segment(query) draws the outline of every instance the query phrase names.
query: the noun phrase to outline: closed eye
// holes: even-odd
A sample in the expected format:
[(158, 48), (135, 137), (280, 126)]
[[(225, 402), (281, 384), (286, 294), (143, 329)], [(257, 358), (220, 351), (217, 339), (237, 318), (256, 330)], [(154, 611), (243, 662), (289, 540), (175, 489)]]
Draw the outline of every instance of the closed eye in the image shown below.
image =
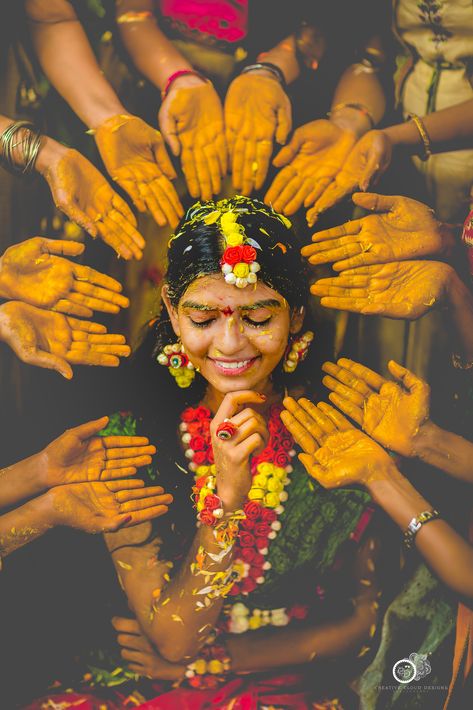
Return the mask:
[(195, 321), (191, 318), (189, 318), (190, 321), (192, 325), (199, 328), (203, 328), (207, 327), (217, 319), (215, 318), (211, 318), (204, 321)]
[(256, 321), (252, 319), (248, 316), (243, 316), (242, 320), (252, 327), (261, 327), (268, 324), (271, 320), (271, 316), (261, 321)]

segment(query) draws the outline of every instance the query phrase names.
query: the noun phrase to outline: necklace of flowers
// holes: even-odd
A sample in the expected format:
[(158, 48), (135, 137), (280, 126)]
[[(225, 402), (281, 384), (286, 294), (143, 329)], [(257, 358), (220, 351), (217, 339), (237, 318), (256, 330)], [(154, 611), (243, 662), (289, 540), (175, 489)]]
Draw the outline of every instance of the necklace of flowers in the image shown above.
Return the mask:
[[(237, 572), (237, 580), (232, 586), (229, 592), (229, 596), (248, 595), (264, 582), (265, 573), (272, 565), (266, 560), (271, 542), (275, 539), (282, 526), (278, 518), (282, 513), (289, 494), (284, 489), (290, 482), (290, 474), (292, 470), (291, 459), (296, 455), (293, 439), (280, 419), (281, 405), (273, 405), (270, 410), (268, 422), (269, 441), (265, 449), (257, 456), (252, 457), (251, 462), (252, 485), (248, 494), (248, 499), (243, 508), (246, 517), (240, 523), (240, 528), (235, 546), (233, 570)], [(211, 412), (206, 406), (199, 406), (195, 408), (188, 407), (181, 415), (180, 432), (189, 469), (194, 474), (196, 482), (203, 478), (216, 473), (210, 434)]]

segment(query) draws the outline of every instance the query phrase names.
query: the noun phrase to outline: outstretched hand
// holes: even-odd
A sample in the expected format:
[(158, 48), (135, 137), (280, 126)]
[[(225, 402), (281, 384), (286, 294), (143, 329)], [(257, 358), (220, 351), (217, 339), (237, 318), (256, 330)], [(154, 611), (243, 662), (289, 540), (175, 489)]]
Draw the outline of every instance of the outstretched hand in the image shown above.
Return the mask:
[(392, 153), (392, 146), (388, 137), (381, 131), (372, 130), (367, 133), (355, 144), (331, 182), (325, 186), (324, 192), (320, 193), (312, 208), (307, 214), (307, 221), (310, 227), (316, 222), (320, 214), (336, 204), (344, 197), (357, 189), (366, 191), (370, 184), (375, 184), (377, 180), (387, 169), (391, 163)]
[(167, 222), (174, 229), (183, 214), (183, 209), (171, 180), (177, 177), (167, 153), (161, 133), (150, 126), (136, 116), (118, 115), (107, 120), (95, 130), (95, 139), (102, 159), (109, 174), (130, 196), (138, 210), (142, 212), (148, 209), (159, 226), (164, 226)]
[(345, 270), (336, 277), (320, 279), (313, 284), (310, 289), (311, 293), (321, 297), (321, 306), (370, 315), (380, 315), (391, 318), (415, 320), (446, 299), (450, 282), (455, 273), (451, 267), (444, 263), (432, 261), (391, 262), (383, 265), (374, 265)]
[(286, 427), (303, 450), (299, 458), (309, 474), (326, 488), (333, 488), (355, 484), (366, 484), (378, 478), (383, 478), (393, 465), (388, 454), (377, 444), (364, 433), (354, 428), (347, 419), (331, 406), (322, 402), (316, 405), (306, 398), (300, 398), (297, 403), (292, 397), (285, 397), (284, 402), (285, 409), (281, 414), (281, 418)]
[(35, 237), (20, 243), (9, 247), (0, 259), (0, 293), (3, 298), (22, 301), (38, 307), (78, 316), (89, 317), (93, 315), (93, 310), (111, 313), (118, 313), (121, 307), (128, 307), (130, 300), (121, 294), (122, 287), (118, 281), (89, 267), (74, 263), (57, 255), (62, 254), (73, 256), (80, 255), (85, 247), (80, 243)]
[(188, 77), (183, 77), (174, 82), (159, 111), (159, 124), (163, 135), (175, 156), (180, 155), (182, 168), (190, 195), (196, 199), (209, 200), (220, 192), (223, 179), (227, 171), (227, 155), (223, 119), (223, 111), (219, 97), (212, 85), (208, 83), (185, 87), (179, 85), (179, 81), (184, 81)]
[(224, 110), (225, 116), (226, 138), (231, 167), (233, 187), (243, 195), (250, 195), (252, 191), (261, 189), (266, 178), (273, 149), (273, 141), (284, 145), (292, 125), (291, 106), (289, 98), (277, 80), (263, 73), (252, 72), (236, 77), (230, 85), (226, 96)]
[(360, 425), (364, 431), (384, 446), (404, 456), (414, 456), (416, 436), (429, 418), (430, 388), (428, 384), (394, 361), (388, 362), (388, 369), (397, 382), (390, 381), (364, 366), (345, 358), (340, 358), (336, 364), (329, 362), (325, 363), (322, 369), (329, 375), (324, 377), (323, 384), (331, 390), (330, 401)]
[(273, 161), (275, 167), (282, 168), (273, 181), (265, 197), (265, 202), (272, 205), (274, 209), (287, 215), (292, 215), (303, 205), (307, 208), (312, 206), (337, 174), (356, 141), (356, 137), (353, 133), (344, 130), (326, 119), (320, 119), (304, 125), (296, 130), (287, 146), (283, 147)]
[(53, 487), (45, 494), (51, 505), (53, 524), (76, 528), (88, 533), (112, 532), (122, 527), (133, 526), (152, 519), (166, 513), (173, 497), (164, 493), (161, 486), (144, 487), (141, 481), (130, 479), (121, 479), (116, 481), (100, 482), (74, 483)]
[(119, 365), (119, 357), (126, 357), (131, 353), (123, 335), (107, 333), (105, 326), (97, 323), (84, 321), (15, 301), (10, 301), (0, 306), (0, 340), (6, 342), (23, 362), (45, 368), (56, 370), (67, 379), (71, 379), (73, 375), (71, 364), (96, 365), (115, 367)]
[(436, 220), (432, 210), (420, 202), (409, 198), (397, 196), (384, 196), (371, 193), (354, 193), (353, 198), (354, 204), (375, 213), (330, 229), (314, 233), (312, 237), (313, 244), (303, 247), (301, 253), (314, 265), (334, 262), (333, 269), (338, 271), (376, 264), (415, 259), (430, 256), (441, 256), (448, 251), (452, 241), (450, 233), (446, 226)]
[(99, 236), (103, 241), (114, 249), (118, 255), (126, 259), (136, 258), (141, 259), (145, 241), (136, 228), (137, 224), (135, 217), (126, 203), (112, 188), (100, 172), (83, 156), (77, 150), (65, 149), (55, 153), (42, 173), (50, 188), (56, 206), (70, 218), (84, 229), (93, 237)]
[[(132, 436), (98, 436), (99, 432), (108, 424), (108, 417), (103, 417), (68, 430), (48, 445), (38, 456), (38, 467), (45, 489), (66, 484), (87, 482), (106, 481), (130, 477), (136, 473), (138, 467), (149, 465), (156, 450), (146, 437)], [(145, 484), (137, 479), (136, 487)]]

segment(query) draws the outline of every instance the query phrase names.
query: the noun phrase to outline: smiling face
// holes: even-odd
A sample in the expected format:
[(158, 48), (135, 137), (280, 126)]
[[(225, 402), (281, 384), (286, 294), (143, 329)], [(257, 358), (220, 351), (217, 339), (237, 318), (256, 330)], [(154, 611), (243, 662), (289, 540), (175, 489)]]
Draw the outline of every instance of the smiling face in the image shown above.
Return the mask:
[(191, 361), (200, 373), (217, 392), (223, 394), (234, 391), (247, 389), (263, 392), (268, 385), (271, 374), (284, 354), (290, 333), (298, 332), (302, 324), (303, 313), (291, 314), (288, 304), (282, 296), (261, 281), (257, 282), (256, 287), (240, 289), (226, 282), (221, 274), (199, 277), (189, 287), (181, 298), (177, 308), (172, 307), (164, 289), (163, 296), (175, 332), (180, 338)]

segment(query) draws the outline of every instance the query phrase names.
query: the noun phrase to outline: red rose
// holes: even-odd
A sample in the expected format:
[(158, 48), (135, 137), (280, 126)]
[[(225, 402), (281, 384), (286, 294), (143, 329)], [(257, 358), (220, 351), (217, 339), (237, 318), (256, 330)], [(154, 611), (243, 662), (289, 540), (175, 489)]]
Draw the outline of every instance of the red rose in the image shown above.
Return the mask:
[(256, 520), (261, 516), (262, 508), (261, 504), (255, 501), (248, 501), (244, 506), (243, 510), (249, 520)]
[(234, 265), (242, 261), (242, 251), (243, 251), (241, 246), (235, 246), (233, 247), (227, 247), (224, 252), (222, 256), (222, 262), (233, 266)]
[(274, 458), (274, 464), (279, 467), (285, 468), (289, 463), (290, 462), (290, 458), (286, 452), (284, 450), (280, 449), (276, 454)]
[(205, 507), (211, 511), (221, 507), (221, 499), (216, 495), (212, 494), (208, 494), (205, 498), (204, 501)]
[(254, 549), (255, 548), (249, 547), (245, 547), (240, 550), (239, 554), (244, 562), (251, 563), (254, 559), (257, 554)]
[(202, 436), (196, 435), (197, 436), (193, 436), (189, 442), (188, 446), (195, 452), (204, 450), (206, 448), (204, 439)]
[(256, 537), (267, 537), (271, 531), (271, 530), (270, 526), (266, 523), (262, 522), (255, 525), (255, 533)]
[(257, 254), (255, 249), (252, 246), (246, 245), (242, 247), (241, 260), (242, 261), (249, 264), (257, 260)]
[(214, 462), (214, 453), (212, 448), (209, 448), (207, 452), (207, 457), (210, 464), (213, 464)]
[(269, 419), (268, 425), (268, 429), (270, 433), (276, 433), (276, 432), (280, 433), (284, 431), (285, 429), (284, 425), (282, 421), (279, 417), (273, 417)]
[(202, 423), (197, 421), (193, 421), (188, 423), (187, 430), (192, 436), (199, 434), (202, 434)]
[(231, 588), (228, 593), (229, 596), (236, 596), (236, 595), (240, 594), (241, 590), (240, 585), (237, 583), (235, 583)]
[(182, 412), (181, 416), (181, 420), (184, 422), (191, 422), (195, 420), (195, 414), (196, 410), (194, 408), (188, 407)]
[(241, 523), (241, 528), (245, 530), (252, 531), (254, 528), (256, 523), (255, 520), (249, 519), (251, 518), (245, 518)]
[(274, 509), (268, 508), (264, 508), (262, 512), (262, 514), (261, 518), (263, 522), (270, 524), (275, 521), (277, 520), (277, 515)]
[(200, 688), (201, 682), (200, 677), (196, 675), (192, 676), (187, 679), (190, 686), (194, 688)]
[(194, 411), (194, 418), (200, 421), (211, 418), (211, 413), (209, 409), (207, 407), (203, 406), (198, 406)]
[(261, 568), (264, 564), (266, 560), (265, 559), (264, 555), (256, 551), (253, 559), (251, 563), (253, 567), (257, 567)]
[(245, 592), (249, 593), (255, 590), (257, 586), (255, 580), (250, 577), (247, 577), (242, 581), (241, 586), (243, 592)]
[(305, 619), (308, 614), (308, 606), (303, 605), (299, 605), (295, 604), (292, 608), (288, 610), (288, 615), (290, 618), (301, 619)]
[(255, 580), (262, 576), (262, 571), (261, 567), (259, 567), (251, 566), (250, 570), (249, 571), (249, 576)]
[(282, 438), (280, 433), (276, 431), (276, 433), (271, 434), (271, 446), (273, 447), (274, 451), (281, 449), (281, 444)]
[(202, 451), (195, 451), (192, 460), (197, 466), (202, 465), (206, 462), (207, 458), (207, 456), (206, 452)]
[(259, 537), (257, 538), (256, 539), (256, 545), (257, 549), (262, 549), (267, 548), (268, 544), (268, 542), (267, 538)]
[(255, 539), (253, 535), (249, 532), (245, 531), (240, 531), (239, 536), (239, 542), (241, 547), (253, 547), (255, 543)]
[(280, 445), (284, 450), (288, 451), (294, 448), (294, 441), (292, 438), (288, 437), (281, 437), (280, 441)]
[(199, 513), (198, 517), (202, 523), (209, 526), (213, 526), (216, 524), (217, 520), (213, 515), (211, 511), (205, 508)]

